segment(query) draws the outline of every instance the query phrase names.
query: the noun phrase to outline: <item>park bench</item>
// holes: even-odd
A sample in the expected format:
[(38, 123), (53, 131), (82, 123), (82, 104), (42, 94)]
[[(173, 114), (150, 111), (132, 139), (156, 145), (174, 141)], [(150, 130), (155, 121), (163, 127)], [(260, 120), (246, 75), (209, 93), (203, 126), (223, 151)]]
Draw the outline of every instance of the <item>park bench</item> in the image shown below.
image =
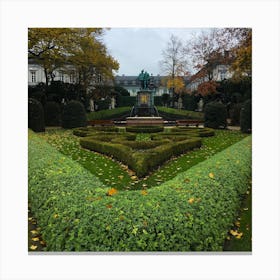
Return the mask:
[(114, 126), (114, 121), (112, 120), (90, 120), (89, 122), (88, 120), (88, 125), (95, 126)]
[(199, 124), (203, 124), (204, 122), (203, 120), (191, 119), (179, 119), (181, 120), (176, 120), (176, 125), (179, 126), (186, 126), (193, 125), (197, 127), (198, 127)]

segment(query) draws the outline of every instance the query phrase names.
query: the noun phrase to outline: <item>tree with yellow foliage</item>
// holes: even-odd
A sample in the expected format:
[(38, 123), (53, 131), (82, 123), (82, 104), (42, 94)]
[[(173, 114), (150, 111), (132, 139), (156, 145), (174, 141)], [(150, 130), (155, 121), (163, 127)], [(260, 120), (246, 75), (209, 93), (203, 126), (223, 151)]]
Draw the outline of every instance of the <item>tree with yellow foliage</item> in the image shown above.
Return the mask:
[(102, 28), (30, 28), (28, 31), (28, 49), (29, 57), (31, 57), (44, 68), (46, 79), (46, 86), (47, 86), (54, 70), (60, 67), (66, 66), (67, 64), (73, 66), (78, 74), (78, 81), (82, 86), (85, 91), (89, 85), (100, 75), (103, 77), (113, 79), (113, 70), (117, 70), (119, 66), (118, 62), (109, 55), (105, 46), (100, 39), (104, 31)]

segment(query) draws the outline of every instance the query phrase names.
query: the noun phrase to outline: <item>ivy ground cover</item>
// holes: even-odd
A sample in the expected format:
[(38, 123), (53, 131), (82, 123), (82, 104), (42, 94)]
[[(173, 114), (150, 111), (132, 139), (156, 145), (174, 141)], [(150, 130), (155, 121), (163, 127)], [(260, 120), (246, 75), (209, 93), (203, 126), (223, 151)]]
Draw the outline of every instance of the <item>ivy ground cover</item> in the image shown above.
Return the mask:
[[(180, 174), (172, 180), (161, 185), (147, 190), (121, 191), (114, 190), (110, 187), (102, 185), (98, 179), (79, 165), (58, 152), (36, 136), (32, 135), (29, 148), (29, 197), (32, 208), (42, 230), (43, 237), (46, 242), (46, 250), (53, 251), (159, 251), (220, 250), (228, 229), (234, 218), (239, 202), (239, 196), (246, 188), (247, 180), (250, 176), (250, 137), (244, 140), (207, 160)], [(36, 163), (43, 157), (47, 160), (40, 160), (40, 169)], [(60, 164), (50, 165), (53, 161)], [(75, 182), (74, 178), (83, 178)], [(71, 173), (75, 174), (72, 182)]]

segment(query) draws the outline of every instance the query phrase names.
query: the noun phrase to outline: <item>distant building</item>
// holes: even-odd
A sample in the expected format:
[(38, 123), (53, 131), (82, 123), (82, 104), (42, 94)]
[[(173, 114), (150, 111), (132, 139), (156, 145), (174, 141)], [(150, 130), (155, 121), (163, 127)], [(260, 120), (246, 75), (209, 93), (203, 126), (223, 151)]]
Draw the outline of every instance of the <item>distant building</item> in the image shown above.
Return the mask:
[[(233, 75), (233, 74), (229, 69), (230, 66), (229, 65), (219, 64), (213, 69), (212, 74), (212, 80), (218, 82), (222, 81), (225, 79), (230, 79)], [(203, 69), (192, 76), (191, 77), (189, 82), (187, 85), (187, 89), (189, 89), (191, 91), (195, 91), (201, 83), (208, 81), (209, 81), (209, 79), (206, 73), (204, 75), (203, 73)]]
[[(75, 84), (79, 82), (79, 78), (76, 71), (74, 67), (70, 65), (67, 65), (60, 68), (55, 69), (52, 74), (52, 77), (49, 77), (49, 82), (54, 81), (61, 81), (65, 83)], [(46, 83), (44, 68), (33, 59), (31, 57), (28, 61), (28, 86), (34, 86), (40, 83)], [(136, 96), (138, 91), (140, 90), (140, 83), (137, 76), (116, 75), (113, 84), (125, 88), (130, 94), (130, 96)], [(164, 94), (171, 94), (170, 90), (165, 86), (163, 86), (163, 79), (167, 77), (158, 75), (156, 76), (150, 75), (150, 81), (155, 91), (155, 96), (161, 96)], [(108, 83), (112, 85), (112, 82), (104, 82), (100, 75), (95, 78), (93, 84), (97, 84)], [(185, 79), (186, 86), (189, 80)]]

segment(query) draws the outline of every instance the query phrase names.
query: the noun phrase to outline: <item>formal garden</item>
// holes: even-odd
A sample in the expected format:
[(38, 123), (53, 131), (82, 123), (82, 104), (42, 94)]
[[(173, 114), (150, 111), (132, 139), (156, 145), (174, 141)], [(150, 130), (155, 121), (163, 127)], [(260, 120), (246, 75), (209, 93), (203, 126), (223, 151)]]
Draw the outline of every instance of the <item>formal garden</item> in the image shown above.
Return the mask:
[[(251, 107), (244, 103), (241, 112), (241, 129), (228, 129), (225, 122), (226, 110), (220, 103), (210, 102), (203, 112), (196, 112), (158, 106), (159, 113), (171, 121), (162, 126), (125, 126), (119, 121), (129, 113), (130, 107), (120, 107), (115, 109), (86, 113), (83, 104), (77, 101), (71, 101), (61, 109), (56, 102), (47, 102), (44, 107), (35, 99), (30, 98), (29, 103), (28, 163), (29, 229), (29, 251), (145, 252), (152, 251), (182, 252), (197, 251), (251, 251), (251, 135)], [(175, 119), (201, 120), (204, 125), (195, 126), (177, 125), (171, 122)], [(94, 120), (118, 120), (109, 124), (88, 125)]]
[(248, 28), (218, 28), (200, 32), (194, 37), (186, 41), (171, 34), (159, 62), (152, 58), (150, 67), (160, 63), (162, 75), (154, 75), (134, 64), (129, 72), (142, 71), (136, 76), (117, 75), (121, 63), (108, 50), (102, 38), (107, 31), (102, 28), (28, 28), (28, 61), (29, 65), (28, 92), (28, 252), (197, 252), (252, 251), (252, 135), (252, 85), (251, 76), (252, 30)]

